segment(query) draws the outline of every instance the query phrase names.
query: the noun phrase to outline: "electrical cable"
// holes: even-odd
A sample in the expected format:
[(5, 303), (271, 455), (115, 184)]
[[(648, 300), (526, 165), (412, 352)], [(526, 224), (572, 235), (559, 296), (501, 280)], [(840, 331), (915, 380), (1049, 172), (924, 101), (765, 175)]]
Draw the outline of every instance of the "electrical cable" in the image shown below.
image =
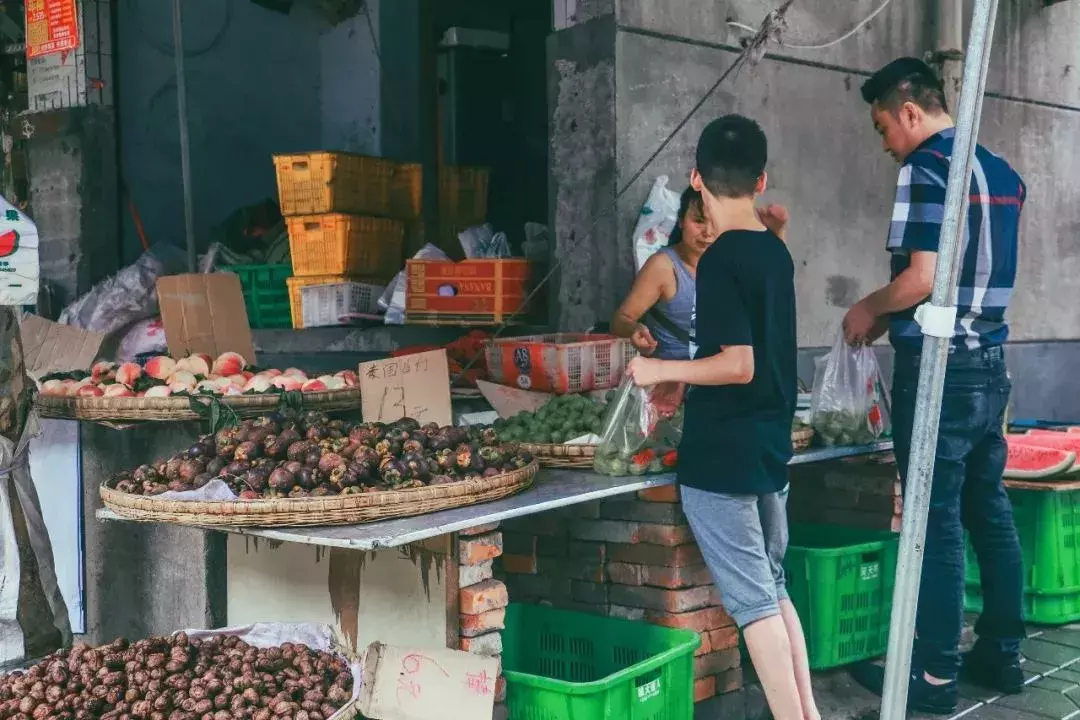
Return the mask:
[[(149, 31), (139, 13), (138, 6), (143, 5), (144, 11), (148, 4), (145, 0), (124, 0), (137, 26), (142, 41), (161, 54), (171, 57), (175, 54), (173, 43), (159, 43), (152, 40), (153, 34)], [(184, 58), (193, 58), (206, 54), (217, 48), (232, 25), (235, 0), (221, 0), (224, 5), (225, 16), (220, 27), (209, 41), (202, 46), (189, 50), (185, 45)]]
[[(839, 44), (850, 38), (874, 19), (890, 4), (891, 0), (885, 0), (882, 4), (868, 16), (857, 24), (850, 30), (835, 40), (820, 44), (808, 45), (780, 42), (783, 47), (802, 50), (823, 50)], [(757, 32), (756, 28), (734, 21), (729, 21), (727, 25), (751, 32)]]
[(382, 65), (381, 53), (371, 17), (370, 10), (370, 0), (364, 0), (362, 9), (364, 14), (372, 43), (374, 53), (380, 66)]

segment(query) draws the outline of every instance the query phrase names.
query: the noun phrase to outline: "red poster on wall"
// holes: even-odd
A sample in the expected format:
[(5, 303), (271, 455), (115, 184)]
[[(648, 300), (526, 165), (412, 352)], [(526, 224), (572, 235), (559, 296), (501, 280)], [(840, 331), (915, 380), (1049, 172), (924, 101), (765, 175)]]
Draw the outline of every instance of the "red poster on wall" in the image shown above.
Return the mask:
[(26, 0), (26, 55), (28, 59), (50, 54), (75, 50), (79, 44), (78, 18), (76, 0)]

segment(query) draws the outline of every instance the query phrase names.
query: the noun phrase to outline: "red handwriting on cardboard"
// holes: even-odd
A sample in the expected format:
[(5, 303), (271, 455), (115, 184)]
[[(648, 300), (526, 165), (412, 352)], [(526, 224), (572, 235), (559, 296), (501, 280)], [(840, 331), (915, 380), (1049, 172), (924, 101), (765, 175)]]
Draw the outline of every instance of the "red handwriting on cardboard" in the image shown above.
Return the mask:
[(484, 669), (478, 673), (466, 673), (466, 685), (469, 691), (481, 696), (493, 694), (492, 681)]
[(411, 653), (402, 659), (396, 694), (398, 705), (402, 706), (403, 694), (413, 699), (419, 699), (422, 693), (422, 670), (426, 668), (433, 668), (441, 673), (446, 677), (450, 677), (449, 673), (437, 662), (426, 656), (416, 653)]

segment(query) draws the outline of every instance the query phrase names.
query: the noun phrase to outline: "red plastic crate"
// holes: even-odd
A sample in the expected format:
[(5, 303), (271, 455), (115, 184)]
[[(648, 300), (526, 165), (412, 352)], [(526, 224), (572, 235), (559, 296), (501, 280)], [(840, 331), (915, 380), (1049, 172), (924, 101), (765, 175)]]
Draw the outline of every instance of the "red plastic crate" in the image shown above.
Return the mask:
[(421, 260), (407, 260), (406, 321), (412, 323), (435, 324), (495, 324), (503, 322), (523, 309), (530, 267), (525, 259), (510, 259), (487, 259), (467, 260), (458, 263)]

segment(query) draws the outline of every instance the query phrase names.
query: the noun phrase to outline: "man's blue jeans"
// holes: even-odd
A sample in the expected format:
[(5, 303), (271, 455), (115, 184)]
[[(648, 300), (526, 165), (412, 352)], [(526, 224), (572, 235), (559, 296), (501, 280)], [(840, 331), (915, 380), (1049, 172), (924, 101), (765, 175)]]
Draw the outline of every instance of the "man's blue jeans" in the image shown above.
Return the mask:
[[(978, 556), (985, 610), (976, 626), (980, 652), (987, 651), (1007, 662), (1018, 662), (1020, 640), (1026, 635), (1023, 619), (1023, 561), (1010, 501), (1001, 482), (1008, 452), (1002, 428), (1011, 387), (1007, 374), (1003, 349), (995, 347), (976, 351), (956, 350), (950, 354), (946, 373), (928, 521), (917, 619), (915, 660), (918, 668), (939, 679), (955, 679), (959, 668), (958, 648), (963, 620), (965, 529)], [(898, 353), (895, 360), (892, 405), (896, 454), (902, 479), (907, 476), (920, 356)]]

